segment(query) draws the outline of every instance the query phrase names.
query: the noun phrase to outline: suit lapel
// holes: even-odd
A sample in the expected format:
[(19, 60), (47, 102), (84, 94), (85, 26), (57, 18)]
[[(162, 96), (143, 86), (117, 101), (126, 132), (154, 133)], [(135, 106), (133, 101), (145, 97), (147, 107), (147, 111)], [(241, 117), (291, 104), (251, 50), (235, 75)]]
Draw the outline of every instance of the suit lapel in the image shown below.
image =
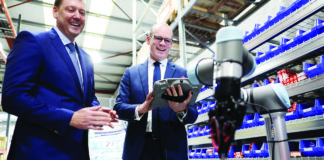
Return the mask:
[(164, 74), (164, 79), (169, 78), (173, 78), (173, 76), (175, 72), (175, 64), (172, 62), (168, 60), (168, 62), (166, 67), (165, 76)]
[(140, 77), (144, 92), (146, 98), (146, 94), (147, 95), (149, 91), (148, 84), (148, 61), (147, 59), (144, 63), (140, 64), (140, 66), (138, 68), (139, 75)]
[[(66, 49), (58, 35), (53, 28), (49, 31), (49, 37), (52, 41), (52, 44), (57, 51), (57, 52), (63, 60), (68, 67), (68, 68), (72, 75), (75, 81), (75, 83), (77, 83), (78, 88), (82, 95), (82, 93), (81, 88), (76, 71), (75, 71), (73, 63), (70, 58)], [(84, 68), (83, 66), (82, 68)]]

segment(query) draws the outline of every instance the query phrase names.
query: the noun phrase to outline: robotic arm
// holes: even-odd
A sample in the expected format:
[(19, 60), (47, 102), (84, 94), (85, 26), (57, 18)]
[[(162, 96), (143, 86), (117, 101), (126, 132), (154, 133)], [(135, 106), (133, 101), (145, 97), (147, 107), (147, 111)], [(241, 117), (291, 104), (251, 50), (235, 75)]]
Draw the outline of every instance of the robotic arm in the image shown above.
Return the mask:
[[(219, 155), (227, 154), (231, 144), (234, 139), (234, 135), (237, 128), (241, 126), (244, 117), (247, 112), (251, 114), (257, 112), (261, 113), (274, 112), (286, 112), (290, 104), (288, 95), (283, 85), (277, 84), (269, 86), (265, 86), (254, 89), (245, 90), (241, 88), (241, 78), (252, 74), (256, 68), (256, 64), (252, 55), (244, 48), (242, 43), (243, 37), (243, 32), (235, 26), (231, 26), (220, 29), (216, 36), (216, 53), (213, 59), (204, 59), (198, 62), (198, 64), (193, 67), (188, 69), (188, 76), (192, 84), (203, 84), (214, 88), (215, 90), (214, 97), (217, 102), (214, 109), (208, 112), (211, 131), (212, 144), (218, 151)], [(247, 104), (246, 102), (259, 104), (269, 107), (265, 110)]]

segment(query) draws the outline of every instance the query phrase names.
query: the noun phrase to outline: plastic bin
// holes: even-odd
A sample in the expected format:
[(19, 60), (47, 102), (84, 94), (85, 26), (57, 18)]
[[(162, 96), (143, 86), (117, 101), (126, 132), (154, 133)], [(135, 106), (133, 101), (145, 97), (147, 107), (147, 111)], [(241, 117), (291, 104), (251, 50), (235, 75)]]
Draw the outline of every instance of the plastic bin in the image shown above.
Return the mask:
[(313, 23), (315, 23), (313, 28), (316, 32), (316, 35), (319, 35), (323, 33), (324, 31), (324, 27), (323, 23), (324, 21), (320, 19), (315, 19), (315, 22)]
[(254, 155), (251, 149), (252, 149), (252, 145), (251, 147), (252, 144), (246, 144), (248, 145), (243, 145), (242, 148), (242, 153), (245, 158), (253, 158), (254, 156)]
[(208, 112), (209, 110), (208, 105), (208, 101), (201, 101), (202, 105), (201, 112), (200, 114), (203, 114)]
[(316, 144), (317, 156), (324, 156), (324, 138), (317, 138), (316, 140)]
[(242, 150), (242, 146), (231, 146), (227, 156), (227, 158), (243, 158)]
[(255, 126), (261, 126), (265, 124), (264, 118), (258, 113), (256, 113), (255, 112), (254, 117)]
[(253, 119), (254, 119), (254, 115), (250, 114), (248, 114), (244, 116), (244, 119), (242, 125), (243, 127), (241, 128), (250, 128), (255, 126), (255, 123)]
[(270, 84), (270, 83), (269, 79), (264, 79), (263, 82), (263, 86), (265, 86), (269, 84)]
[(193, 134), (193, 128), (189, 128), (188, 131), (188, 135), (187, 133), (188, 138), (192, 138)]
[(196, 149), (192, 149), (194, 150), (189, 150), (189, 158), (192, 159), (194, 158), (196, 151)]
[(216, 102), (217, 101), (209, 101), (208, 105), (208, 109), (211, 110), (215, 108)]
[(203, 149), (198, 148), (197, 150), (196, 148), (193, 158), (200, 158), (201, 156), (201, 150)]
[(299, 150), (302, 154), (304, 156), (308, 156), (310, 157), (317, 156), (316, 149), (316, 140), (300, 140), (299, 143)]
[(304, 62), (303, 65), (303, 70), (306, 75), (310, 78), (314, 77), (318, 75), (320, 75), (324, 73), (324, 55), (321, 55), (320, 58), (320, 63), (316, 65)]
[(259, 29), (260, 33), (261, 33), (268, 29), (270, 26), (270, 22), (269, 24), (270, 20), (271, 22), (272, 16), (268, 16), (266, 21), (265, 22), (262, 26), (261, 25)]
[(324, 99), (315, 99), (315, 107), (317, 111), (317, 114), (320, 115), (324, 114)]
[(262, 144), (252, 144), (252, 149), (253, 157), (269, 157), (268, 144), (269, 143), (264, 143)]
[(304, 104), (296, 104), (296, 110), (289, 112), (287, 112), (285, 117), (286, 121), (289, 121), (302, 118), (303, 109), (306, 108), (311, 107)]
[(211, 126), (207, 125), (206, 124), (205, 129), (204, 135), (207, 136), (205, 135), (210, 135), (210, 127)]
[(317, 115), (316, 108), (310, 105), (306, 104), (297, 104), (297, 109), (299, 114), (304, 118)]
[(199, 127), (198, 126), (194, 126), (192, 135), (192, 139), (194, 137), (198, 137), (199, 133)]
[(255, 58), (256, 64), (259, 64), (267, 60), (266, 54), (262, 52), (257, 52)]
[(278, 50), (278, 48), (277, 47), (273, 45), (269, 45), (268, 50), (265, 54), (266, 54), (266, 58), (265, 56), (266, 60), (265, 61), (270, 59), (274, 57), (274, 55)]
[(217, 150), (214, 148), (207, 148), (206, 152), (206, 156), (207, 160), (209, 158), (219, 158), (219, 156)]
[(206, 152), (207, 148), (203, 148), (202, 150), (201, 148), (201, 153), (199, 158), (202, 159), (208, 158), (207, 157)]
[(205, 127), (204, 126), (200, 126), (198, 130), (198, 135), (196, 136), (200, 136), (198, 137), (203, 136), (205, 135)]
[(299, 150), (299, 141), (288, 141), (288, 145), (290, 153), (290, 157), (301, 157), (301, 152)]
[(291, 40), (286, 38), (281, 38), (281, 41), (279, 46), (278, 47), (278, 52), (276, 52), (275, 51), (274, 56), (280, 55), (279, 54), (283, 53), (291, 48), (288, 48), (287, 43), (288, 42)]

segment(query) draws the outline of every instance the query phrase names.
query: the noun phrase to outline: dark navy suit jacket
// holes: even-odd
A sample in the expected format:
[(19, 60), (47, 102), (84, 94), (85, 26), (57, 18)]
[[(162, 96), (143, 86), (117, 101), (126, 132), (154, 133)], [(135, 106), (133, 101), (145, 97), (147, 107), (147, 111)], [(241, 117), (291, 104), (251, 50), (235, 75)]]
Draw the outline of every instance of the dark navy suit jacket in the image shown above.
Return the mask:
[(87, 130), (83, 130), (75, 128), (69, 125), (74, 112), (84, 107), (100, 105), (95, 96), (93, 70), (93, 65), (90, 56), (80, 48), (78, 47), (80, 63), (82, 69), (84, 85), (84, 93), (81, 89), (76, 71), (65, 47), (55, 30), (51, 29), (50, 31), (42, 32), (33, 32), (23, 31), (18, 34), (8, 58), (5, 74), (3, 87), (2, 100), (3, 110), (18, 117), (9, 152), (8, 159), (21, 160), (78, 160), (89, 159), (89, 155), (82, 150), (82, 140), (87, 141)]
[[(128, 121), (128, 125), (125, 139), (123, 155), (123, 160), (138, 160), (141, 154), (142, 150), (144, 144), (147, 120), (147, 113), (143, 115), (140, 121), (135, 120), (135, 110), (136, 106), (144, 102), (149, 91), (148, 86), (148, 60), (146, 62), (126, 69), (126, 70), (120, 84), (119, 93), (116, 99), (116, 103), (114, 107), (120, 119)], [(167, 153), (168, 159), (173, 160), (175, 159), (180, 160), (184, 160), (188, 159), (187, 135), (185, 127), (185, 124), (192, 123), (196, 121), (198, 115), (196, 107), (188, 106), (188, 111), (183, 123), (179, 120), (174, 111), (172, 111), (171, 119), (168, 124), (171, 107), (163, 107), (155, 108), (159, 110), (158, 118), (159, 116), (158, 130), (162, 148), (164, 154), (167, 147)], [(187, 73), (185, 69), (176, 65), (170, 61), (168, 61), (164, 78), (180, 78), (184, 76), (187, 77)], [(165, 146), (166, 137), (167, 135), (167, 146)], [(167, 124), (169, 126), (166, 133)]]

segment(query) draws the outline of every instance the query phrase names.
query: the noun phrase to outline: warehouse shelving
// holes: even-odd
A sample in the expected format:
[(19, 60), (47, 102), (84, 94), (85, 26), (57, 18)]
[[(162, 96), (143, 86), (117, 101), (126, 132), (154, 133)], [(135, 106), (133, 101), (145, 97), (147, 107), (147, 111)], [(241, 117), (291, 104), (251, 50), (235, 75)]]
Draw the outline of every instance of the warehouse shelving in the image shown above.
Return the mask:
[[(321, 34), (269, 60), (258, 65), (254, 73), (248, 77), (242, 78), (242, 84), (249, 86), (253, 81), (276, 74), (281, 69), (298, 65), (303, 60), (323, 54), (323, 50), (324, 46), (323, 42), (324, 34)], [(317, 13), (321, 12), (324, 7), (324, 1), (320, 0), (312, 0), (300, 8), (263, 32), (244, 44), (245, 48), (252, 52), (260, 48), (267, 43), (274, 40), (283, 34), (288, 32), (301, 23), (306, 20), (315, 17)], [(324, 130), (324, 115), (318, 115), (310, 117), (304, 118), (289, 121), (285, 121), (288, 135), (297, 134), (300, 132), (310, 132), (318, 130)], [(299, 97), (306, 93), (316, 90), (324, 89), (324, 74), (321, 75), (306, 79), (286, 86), (289, 97)], [(268, 137), (265, 125), (256, 127), (248, 128), (237, 130), (235, 134), (235, 141), (240, 141), (245, 142), (257, 138)], [(209, 146), (211, 146), (211, 138), (209, 134), (208, 136), (194, 137), (188, 139), (188, 144), (193, 148), (199, 148)], [(210, 97), (214, 95), (214, 91), (212, 89), (208, 89), (199, 94), (197, 101), (205, 100), (206, 98), (210, 101)], [(201, 125), (206, 124), (209, 118), (207, 113), (200, 114), (194, 125)], [(297, 159), (306, 159), (312, 160), (321, 159), (324, 157), (300, 157)], [(297, 139), (304, 137), (309, 135), (301, 135), (299, 134)], [(257, 160), (261, 158), (253, 158)], [(244, 159), (250, 159), (249, 157)]]

